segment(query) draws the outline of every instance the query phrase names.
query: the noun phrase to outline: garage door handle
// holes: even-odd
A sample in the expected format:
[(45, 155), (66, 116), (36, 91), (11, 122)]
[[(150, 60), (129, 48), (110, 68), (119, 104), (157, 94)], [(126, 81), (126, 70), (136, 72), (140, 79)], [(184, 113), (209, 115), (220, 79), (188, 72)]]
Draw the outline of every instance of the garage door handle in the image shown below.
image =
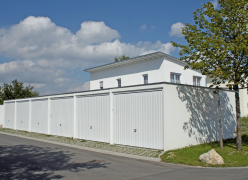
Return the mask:
[(61, 127), (61, 124), (60, 125)]
[(138, 130), (134, 129), (134, 133), (135, 132)]
[(92, 129), (92, 126), (90, 126), (90, 129)]

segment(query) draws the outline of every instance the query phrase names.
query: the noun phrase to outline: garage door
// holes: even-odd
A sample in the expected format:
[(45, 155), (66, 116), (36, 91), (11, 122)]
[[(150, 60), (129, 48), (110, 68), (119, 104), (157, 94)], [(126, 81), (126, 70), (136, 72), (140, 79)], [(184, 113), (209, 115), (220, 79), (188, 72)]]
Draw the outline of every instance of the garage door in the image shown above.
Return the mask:
[(162, 89), (154, 89), (156, 90), (130, 92), (114, 94), (114, 143), (117, 144), (127, 145), (141, 147), (156, 149), (163, 149), (163, 98)]
[(109, 136), (110, 123), (109, 94), (97, 94), (99, 95), (89, 96), (77, 96), (77, 129), (76, 133), (78, 138), (83, 139), (95, 141), (105, 142), (109, 142), (110, 141)]
[(21, 130), (28, 131), (29, 129), (29, 101), (19, 101), (21, 102), (17, 102), (16, 111), (17, 115), (16, 118), (16, 122), (17, 124), (16, 129)]
[(47, 134), (48, 132), (48, 100), (46, 99), (42, 99), (44, 100), (35, 100), (31, 101), (31, 131), (34, 132), (42, 133)]
[(73, 119), (74, 113), (73, 115), (74, 106), (73, 108), (74, 104), (73, 97), (69, 97), (65, 98), (57, 98), (51, 99), (51, 112), (50, 116), (51, 118), (50, 120), (51, 124), (50, 129), (51, 134), (61, 136), (69, 137), (73, 137)]
[(15, 112), (15, 102), (9, 102), (11, 103), (6, 103), (4, 104), (5, 108), (5, 113), (4, 124), (5, 128), (9, 128), (14, 129)]

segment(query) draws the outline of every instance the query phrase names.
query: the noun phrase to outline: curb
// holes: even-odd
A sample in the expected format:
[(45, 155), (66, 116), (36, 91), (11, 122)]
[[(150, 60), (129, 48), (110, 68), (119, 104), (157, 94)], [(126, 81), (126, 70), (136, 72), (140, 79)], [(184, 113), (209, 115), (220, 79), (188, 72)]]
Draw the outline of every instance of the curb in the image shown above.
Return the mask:
[(160, 158), (146, 157), (135, 155), (128, 154), (115, 152), (104, 150), (97, 149), (86, 147), (79, 146), (73, 145), (62, 143), (51, 141), (39, 139), (34, 138), (30, 137), (23, 136), (21, 135), (17, 135), (8, 133), (0, 132), (0, 134), (8, 135), (17, 137), (24, 138), (37, 141), (44, 142), (52, 144), (54, 144), (69, 147), (79, 149), (90, 151), (106, 154), (117, 156), (125, 157), (134, 159), (143, 160), (158, 162), (161, 162), (161, 160)]

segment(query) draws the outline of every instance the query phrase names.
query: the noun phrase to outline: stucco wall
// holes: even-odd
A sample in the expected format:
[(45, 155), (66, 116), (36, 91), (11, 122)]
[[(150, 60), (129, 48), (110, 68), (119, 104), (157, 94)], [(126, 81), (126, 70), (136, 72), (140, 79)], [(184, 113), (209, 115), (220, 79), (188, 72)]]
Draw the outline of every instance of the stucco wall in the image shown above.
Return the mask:
[[(203, 88), (198, 88), (190, 86), (167, 84), (165, 87), (165, 113), (166, 114), (165, 121), (165, 127), (164, 131), (165, 135), (165, 150), (181, 148), (185, 146), (200, 144), (205, 142), (209, 142), (219, 140), (218, 108), (217, 103), (217, 95), (213, 93), (213, 89)], [(221, 101), (221, 106), (223, 134), (223, 138), (233, 138), (235, 137), (234, 133), (236, 129), (235, 112), (235, 101), (234, 92), (226, 91), (221, 91), (220, 95)]]
[(184, 70), (184, 65), (179, 62), (176, 62), (168, 58), (167, 59), (162, 58), (158, 59), (154, 59), (124, 66), (117, 67), (97, 72), (91, 73), (90, 78), (90, 90), (100, 89), (100, 81), (103, 81), (103, 88), (110, 88), (117, 87), (117, 79), (121, 78), (121, 86), (129, 86), (143, 84), (143, 75), (148, 73), (148, 83), (165, 82), (170, 82), (170, 75), (172, 72), (181, 74), (181, 84), (188, 84), (193, 85), (193, 76), (198, 76), (202, 77), (201, 86), (206, 86), (206, 81), (205, 77), (200, 72), (190, 69)]
[[(240, 103), (240, 109), (241, 117), (247, 117), (248, 115), (248, 97), (247, 90), (245, 87), (244, 89), (240, 89), (239, 91)], [(212, 83), (211, 84), (212, 79), (208, 77), (206, 78), (207, 86), (208, 88)], [(219, 85), (221, 86), (219, 87), (224, 88), (229, 88), (225, 85), (228, 83), (223, 83)]]
[(4, 106), (2, 105), (0, 105), (0, 126), (3, 126), (4, 116)]

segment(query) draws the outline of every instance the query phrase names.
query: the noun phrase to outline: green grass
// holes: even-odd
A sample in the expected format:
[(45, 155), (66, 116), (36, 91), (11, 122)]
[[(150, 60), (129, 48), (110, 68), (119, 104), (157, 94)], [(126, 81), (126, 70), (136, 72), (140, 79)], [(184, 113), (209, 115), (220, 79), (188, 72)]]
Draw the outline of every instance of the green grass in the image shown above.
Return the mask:
[[(242, 126), (242, 150), (240, 151), (239, 152), (236, 148), (236, 139), (232, 139), (224, 140), (224, 142), (223, 151), (220, 150), (220, 146), (219, 142), (206, 143), (204, 144), (193, 146), (187, 147), (180, 149), (168, 151), (164, 153), (161, 157), (162, 161), (170, 163), (189, 165), (195, 166), (212, 167), (248, 167), (248, 118), (242, 118), (241, 122)], [(221, 165), (214, 165), (206, 164), (202, 162), (199, 160), (199, 156), (204, 153), (212, 149), (215, 149), (217, 153), (221, 155), (223, 157), (225, 164)]]

